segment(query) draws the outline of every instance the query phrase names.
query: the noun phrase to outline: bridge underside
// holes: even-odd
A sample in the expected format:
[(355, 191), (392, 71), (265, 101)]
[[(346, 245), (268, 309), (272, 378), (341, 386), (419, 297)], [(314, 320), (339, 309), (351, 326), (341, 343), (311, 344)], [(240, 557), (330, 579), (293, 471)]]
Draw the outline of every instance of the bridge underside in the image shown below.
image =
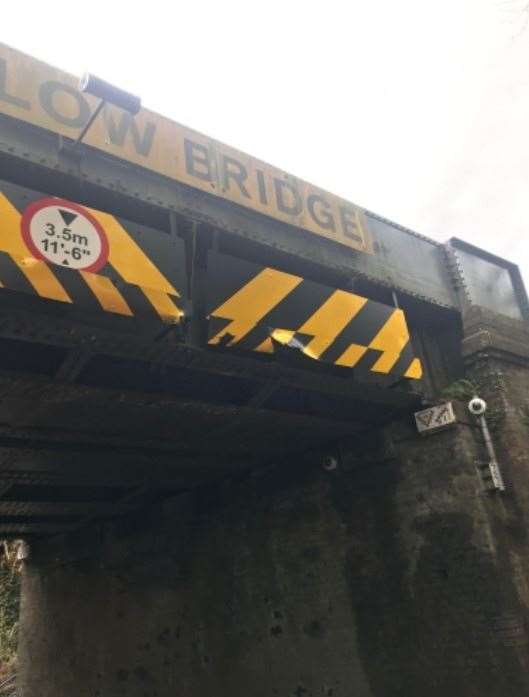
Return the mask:
[(231, 476), (238, 475), (311, 452), (331, 453), (336, 444), (384, 423), (402, 409), (410, 410), (420, 399), (397, 384), (392, 390), (355, 382), (353, 371), (319, 365), (291, 351), (272, 360), (186, 346), (160, 324), (128, 323), (126, 331), (117, 331), (98, 316), (96, 324), (80, 320), (71, 309), (10, 294), (0, 313), (0, 533), (3, 537), (40, 535), (75, 530), (88, 522), (130, 514), (173, 494)]
[[(92, 314), (75, 303), (70, 305), (11, 290), (4, 276), (0, 315), (0, 536), (30, 536), (75, 530), (87, 522), (133, 513), (169, 495), (313, 453), (322, 456), (391, 420), (400, 412), (410, 414), (422, 399), (412, 388), (429, 397), (460, 372), (460, 317), (455, 295), (444, 269), (444, 253), (441, 246), (371, 216), (369, 224), (380, 255), (344, 254), (343, 247), (187, 187), (84, 148), (79, 162), (66, 158), (55, 135), (3, 117), (0, 150), (0, 173), (5, 195), (19, 215), (34, 195), (59, 196), (127, 220), (128, 230), (169, 276), (188, 303), (189, 317), (208, 316), (207, 290), (212, 284), (207, 272), (223, 267), (227, 258), (281, 269), (327, 288), (351, 291), (394, 310), (394, 292), (409, 324), (410, 342), (426, 369), (419, 389), (400, 375), (355, 374), (355, 369), (316, 362), (287, 347), (272, 356), (208, 346), (203, 325), (182, 333), (179, 328), (143, 317), (121, 317), (102, 312)], [(177, 266), (186, 278), (181, 287), (172, 276)]]

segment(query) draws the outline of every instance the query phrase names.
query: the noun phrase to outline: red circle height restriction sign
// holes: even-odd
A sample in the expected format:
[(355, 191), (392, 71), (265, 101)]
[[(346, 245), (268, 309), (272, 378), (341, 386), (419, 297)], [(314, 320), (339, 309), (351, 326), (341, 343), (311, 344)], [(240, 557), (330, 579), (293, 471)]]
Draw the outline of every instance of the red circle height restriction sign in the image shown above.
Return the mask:
[(107, 263), (109, 252), (108, 240), (101, 225), (89, 211), (77, 204), (58, 198), (44, 198), (30, 204), (24, 211), (21, 221), (21, 232), (25, 243), (34, 257), (69, 269), (97, 272)]

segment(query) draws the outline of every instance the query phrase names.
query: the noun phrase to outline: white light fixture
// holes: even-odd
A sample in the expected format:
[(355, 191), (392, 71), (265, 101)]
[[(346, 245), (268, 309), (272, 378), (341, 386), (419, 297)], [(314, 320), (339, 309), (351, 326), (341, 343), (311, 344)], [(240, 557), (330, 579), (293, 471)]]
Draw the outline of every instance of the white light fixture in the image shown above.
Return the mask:
[(83, 129), (74, 143), (66, 148), (67, 152), (72, 153), (83, 140), (88, 131), (107, 102), (135, 116), (141, 110), (141, 101), (140, 97), (136, 96), (101, 79), (89, 73), (85, 73), (79, 81), (78, 90), (99, 98), (100, 101), (88, 120)]

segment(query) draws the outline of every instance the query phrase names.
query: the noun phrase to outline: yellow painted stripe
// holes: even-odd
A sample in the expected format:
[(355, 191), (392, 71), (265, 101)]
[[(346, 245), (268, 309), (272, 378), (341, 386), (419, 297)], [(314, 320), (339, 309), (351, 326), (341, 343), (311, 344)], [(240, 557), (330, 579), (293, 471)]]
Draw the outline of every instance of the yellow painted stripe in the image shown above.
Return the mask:
[(410, 364), (407, 370), (404, 374), (404, 377), (415, 379), (421, 379), (423, 374), (421, 362), (419, 358), (414, 358)]
[(178, 307), (176, 305), (167, 293), (149, 288), (141, 287), (142, 292), (143, 292), (161, 318), (167, 321), (174, 322), (179, 320), (183, 315), (182, 310)]
[(22, 238), (20, 225), (21, 215), (17, 209), (11, 203), (4, 194), (0, 192), (0, 250), (20, 259), (24, 259), (31, 256)]
[(147, 288), (179, 297), (178, 291), (174, 288), (122, 226), (115, 217), (106, 213), (92, 209), (88, 209), (104, 228), (109, 244), (109, 262), (119, 273), (126, 282), (138, 286), (143, 289)]
[(409, 336), (403, 311), (397, 308), (392, 314), (378, 333), (370, 343), (369, 348), (375, 349), (383, 352), (371, 368), (372, 372), (389, 373), (399, 358), (402, 350), (409, 340)]
[(304, 353), (313, 358), (318, 359), (367, 302), (367, 299), (341, 290), (336, 290), (325, 302), (297, 331), (315, 337), (304, 347)]
[(42, 297), (69, 303), (73, 302), (65, 290), (46, 263), (32, 257), (23, 240), (20, 230), (20, 224), (21, 216), (17, 209), (8, 201), (4, 194), (0, 192), (0, 251), (7, 252), (38, 294)]
[(128, 316), (133, 316), (133, 313), (122, 295), (109, 278), (83, 271), (79, 271), (82, 277), (99, 302), (102, 308), (106, 311)]
[(368, 347), (352, 343), (341, 356), (335, 361), (336, 365), (348, 367), (354, 367), (367, 351)]
[(265, 268), (255, 277), (232, 296), (211, 314), (214, 316), (232, 320), (229, 325), (216, 334), (208, 343), (217, 344), (224, 335), (229, 334), (233, 337), (228, 343), (232, 344), (239, 341), (270, 311), (301, 283), (303, 279), (299, 277), (269, 268)]
[(12, 257), (15, 263), (26, 277), (38, 294), (42, 297), (69, 303), (73, 302), (63, 287), (45, 262), (27, 256), (22, 259), (16, 257)]

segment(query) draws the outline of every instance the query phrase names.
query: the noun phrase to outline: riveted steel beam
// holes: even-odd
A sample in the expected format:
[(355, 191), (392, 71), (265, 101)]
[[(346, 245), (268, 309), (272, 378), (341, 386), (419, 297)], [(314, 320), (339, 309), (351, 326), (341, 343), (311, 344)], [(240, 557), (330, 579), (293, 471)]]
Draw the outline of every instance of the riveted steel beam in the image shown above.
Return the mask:
[[(2, 309), (0, 313), (0, 337), (20, 339), (72, 349), (85, 349), (90, 353), (131, 359), (166, 366), (171, 366), (252, 379), (265, 383), (281, 380), (282, 385), (301, 389), (346, 397), (383, 405), (405, 408), (411, 407), (419, 401), (418, 395), (400, 390), (383, 388), (374, 383), (359, 383), (345, 377), (350, 377), (350, 369), (344, 368), (340, 375), (327, 371), (315, 372), (264, 360), (256, 360), (245, 355), (230, 355), (220, 350), (211, 349), (203, 350), (180, 344), (158, 342), (128, 334), (119, 334), (104, 329), (74, 324), (59, 317), (45, 316), (22, 310)], [(54, 395), (68, 389), (63, 383), (60, 388), (55, 384), (53, 388)]]

